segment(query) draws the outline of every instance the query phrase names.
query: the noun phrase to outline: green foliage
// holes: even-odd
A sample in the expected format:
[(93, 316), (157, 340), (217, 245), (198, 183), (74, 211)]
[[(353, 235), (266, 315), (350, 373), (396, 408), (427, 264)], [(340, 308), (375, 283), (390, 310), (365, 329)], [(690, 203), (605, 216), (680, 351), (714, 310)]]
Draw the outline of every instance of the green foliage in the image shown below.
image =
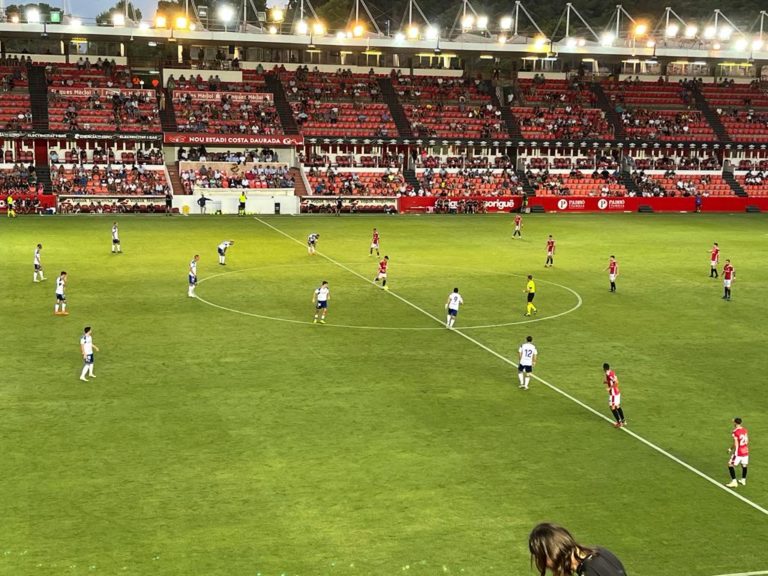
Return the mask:
[[(112, 25), (112, 17), (114, 13), (125, 14), (126, 8), (126, 0), (118, 0), (116, 4), (113, 7), (106, 10), (97, 15), (96, 20), (97, 24), (102, 25)], [(136, 21), (140, 21), (142, 18), (142, 14), (141, 10), (136, 8), (133, 3), (129, 1), (127, 6), (128, 10), (128, 19)]]

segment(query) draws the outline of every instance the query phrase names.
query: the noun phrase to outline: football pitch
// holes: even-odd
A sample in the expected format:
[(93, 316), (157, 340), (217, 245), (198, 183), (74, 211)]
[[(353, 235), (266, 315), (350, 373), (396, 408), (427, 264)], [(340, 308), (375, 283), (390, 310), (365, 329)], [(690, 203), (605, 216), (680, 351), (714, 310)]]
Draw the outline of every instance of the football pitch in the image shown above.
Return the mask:
[[(527, 534), (538, 521), (560, 522), (584, 543), (606, 546), (621, 558), (631, 576), (709, 576), (768, 571), (768, 510), (766, 385), (768, 221), (761, 215), (634, 215), (531, 215), (524, 217), (523, 240), (512, 240), (512, 216), (212, 217), (118, 217), (124, 254), (110, 254), (112, 217), (21, 218), (0, 222), (0, 341), (5, 349), (0, 391), (0, 575), (104, 574), (206, 576), (529, 575)], [(732, 418), (741, 416), (753, 440), (748, 485), (725, 489)], [(709, 278), (709, 250), (715, 241), (736, 269), (732, 302), (722, 300), (722, 281)], [(603, 361), (617, 371), (628, 428), (613, 428), (602, 375)], [(540, 356), (529, 391), (517, 389), (517, 348), (531, 334)], [(86, 324), (93, 327), (96, 378), (82, 383), (79, 339)], [(380, 259), (368, 254), (373, 226), (381, 233), (381, 256), (389, 255), (389, 293), (372, 284)], [(313, 324), (313, 291), (326, 279), (332, 292), (326, 325)], [(67, 270), (69, 317), (53, 316), (55, 277)], [(444, 328), (446, 298), (458, 286), (465, 301), (453, 331)], [(537, 317), (524, 317), (526, 275), (537, 281)], [(187, 298), (187, 269), (193, 254), (200, 254), (197, 299)], [(41, 242), (46, 282), (32, 283), (33, 249)], [(610, 294), (606, 267), (612, 253), (619, 261), (618, 291)], [(546, 235), (557, 240), (554, 267), (544, 269)], [(216, 245), (231, 238), (226, 267), (217, 265)], [(305, 241), (310, 232), (319, 232), (318, 255), (308, 256)]]

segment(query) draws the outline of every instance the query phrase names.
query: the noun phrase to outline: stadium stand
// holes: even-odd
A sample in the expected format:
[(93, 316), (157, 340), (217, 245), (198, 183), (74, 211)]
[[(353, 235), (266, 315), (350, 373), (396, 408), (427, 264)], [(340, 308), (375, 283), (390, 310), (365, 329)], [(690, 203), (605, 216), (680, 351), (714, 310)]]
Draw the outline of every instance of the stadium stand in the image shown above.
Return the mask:
[(179, 166), (184, 193), (191, 194), (198, 188), (208, 189), (212, 188), (223, 189), (291, 189), (295, 188), (294, 178), (290, 173), (288, 165), (277, 163), (265, 163), (234, 165), (225, 163), (187, 162), (181, 162)]
[(212, 96), (212, 92), (192, 91), (183, 92), (176, 89), (173, 99), (173, 103), (178, 123), (178, 130), (182, 132), (251, 134), (276, 134), (281, 132), (280, 119), (273, 102), (266, 97), (259, 100), (258, 96), (238, 95), (223, 93)]
[(420, 194), (427, 195), (466, 196), (474, 195), (489, 196), (514, 195), (522, 193), (522, 186), (517, 176), (513, 171), (484, 168), (472, 168), (452, 169), (440, 168), (436, 170), (432, 168), (427, 168), (419, 173)]
[(399, 194), (413, 194), (413, 188), (405, 180), (403, 174), (395, 169), (361, 170), (339, 170), (334, 167), (320, 168), (311, 167), (305, 172), (310, 188), (311, 194), (317, 196), (333, 196), (339, 194), (357, 196), (395, 196)]
[(528, 172), (528, 179), (536, 190), (536, 195), (555, 196), (628, 196), (628, 191), (624, 185), (620, 183), (616, 177), (606, 171), (600, 172), (596, 171), (591, 175), (579, 171), (575, 169), (568, 173), (551, 173), (545, 170), (538, 173)]
[(59, 164), (51, 167), (51, 176), (54, 192), (65, 196), (74, 195), (147, 196), (160, 196), (165, 194), (168, 185), (164, 169), (152, 168), (142, 165), (125, 166), (74, 165), (69, 167), (65, 164)]

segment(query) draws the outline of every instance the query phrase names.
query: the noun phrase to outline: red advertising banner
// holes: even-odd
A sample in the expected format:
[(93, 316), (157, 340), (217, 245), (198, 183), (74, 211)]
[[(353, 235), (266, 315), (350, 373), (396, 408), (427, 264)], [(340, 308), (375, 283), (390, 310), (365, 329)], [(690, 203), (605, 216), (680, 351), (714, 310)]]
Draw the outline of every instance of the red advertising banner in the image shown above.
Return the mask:
[(118, 87), (104, 88), (78, 88), (61, 87), (57, 88), (51, 88), (51, 92), (63, 96), (80, 96), (89, 97), (95, 94), (102, 96), (111, 96), (114, 94), (122, 94), (127, 96), (134, 95), (141, 95), (151, 97), (155, 94), (155, 91), (147, 89), (130, 89)]
[(297, 135), (265, 135), (231, 134), (178, 133), (164, 133), (164, 143), (169, 144), (216, 145), (225, 145), (229, 146), (244, 145), (271, 146), (298, 146), (303, 145), (304, 140), (303, 136)]
[(193, 100), (199, 102), (203, 101), (220, 102), (223, 96), (227, 96), (234, 102), (242, 102), (248, 100), (252, 102), (264, 102), (262, 101), (273, 102), (274, 97), (272, 93), (264, 92), (239, 92), (195, 91), (186, 91), (178, 89), (174, 92), (176, 96), (190, 94)]
[[(546, 212), (637, 212), (641, 206), (648, 206), (655, 212), (692, 212), (696, 209), (694, 197), (656, 197), (652, 198), (634, 197), (575, 197), (541, 196), (529, 198), (528, 206), (542, 206)], [(701, 210), (708, 212), (744, 212), (747, 206), (756, 206), (762, 210), (768, 210), (768, 198), (749, 198), (733, 196), (713, 196), (702, 198)]]
[[(445, 202), (448, 209), (458, 209), (458, 203), (462, 200), (466, 201), (469, 200), (479, 202), (478, 210), (491, 213), (496, 212), (511, 212), (519, 209), (521, 204), (521, 196), (481, 196), (459, 197), (449, 197), (421, 196), (411, 197), (405, 196), (398, 199), (398, 211), (403, 212), (421, 212), (433, 210), (438, 200), (442, 201), (445, 209)], [(455, 207), (450, 205), (455, 202)]]
[[(37, 199), (39, 203), (39, 208), (44, 209), (55, 207), (56, 203), (56, 196), (49, 194), (26, 193), (18, 194), (12, 194), (17, 212), (23, 212), (23, 205), (28, 201)], [(0, 213), (7, 213), (7, 194), (3, 194), (0, 200)]]

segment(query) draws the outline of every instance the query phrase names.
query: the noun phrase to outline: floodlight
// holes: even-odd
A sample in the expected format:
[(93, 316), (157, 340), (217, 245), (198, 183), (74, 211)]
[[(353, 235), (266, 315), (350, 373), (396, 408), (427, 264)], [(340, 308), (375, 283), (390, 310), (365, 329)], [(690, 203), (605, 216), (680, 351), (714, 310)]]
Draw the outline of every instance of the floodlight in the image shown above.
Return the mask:
[(346, 38), (346, 33), (343, 31), (338, 31), (336, 35), (337, 39), (342, 40)]
[(312, 26), (312, 30), (314, 35), (322, 36), (326, 34), (326, 27), (324, 23), (320, 21), (315, 21)]
[(566, 46), (570, 48), (576, 47), (577, 43), (577, 39), (573, 37), (568, 37), (566, 40)]
[(158, 28), (165, 28), (167, 24), (167, 20), (165, 16), (161, 15), (157, 15), (155, 19), (155, 27)]
[(679, 32), (679, 25), (675, 23), (670, 23), (666, 28), (665, 32), (665, 36), (668, 38), (672, 38), (676, 37)]
[(586, 39), (582, 38), (578, 38), (577, 41), (577, 45), (580, 47), (584, 47), (586, 44)]
[(363, 24), (359, 23), (352, 28), (352, 35), (355, 37), (362, 37), (365, 32), (365, 27)]
[(143, 21), (139, 23), (139, 29), (142, 30), (148, 30), (150, 27), (150, 23), (148, 22)]
[(188, 25), (188, 21), (186, 17), (184, 16), (177, 16), (175, 19), (174, 24), (176, 29), (182, 30), (186, 29)]
[(534, 48), (538, 50), (539, 50), (543, 49), (548, 41), (548, 39), (544, 36), (538, 36), (534, 38)]
[(432, 26), (428, 26), (426, 29), (425, 33), (425, 37), (429, 40), (435, 40), (439, 37), (439, 33), (438, 29)]
[(414, 25), (412, 25), (407, 28), (406, 34), (409, 39), (417, 39), (419, 36), (420, 31), (418, 26)]
[(28, 23), (41, 23), (41, 17), (39, 9), (35, 7), (29, 7), (25, 12), (25, 18)]
[(713, 26), (707, 26), (705, 29), (703, 34), (705, 39), (713, 39), (716, 35), (717, 31), (715, 27)]
[(114, 27), (121, 27), (125, 26), (126, 22), (125, 15), (119, 12), (114, 12), (111, 17), (112, 22)]
[(752, 42), (751, 46), (753, 50), (758, 51), (762, 49), (763, 45), (764, 44), (762, 39), (760, 38), (755, 38)]
[(605, 32), (601, 35), (600, 42), (603, 47), (608, 47), (612, 46), (613, 42), (615, 41), (615, 37), (613, 33)]
[(718, 34), (719, 38), (724, 41), (728, 40), (732, 36), (733, 30), (730, 26), (724, 25), (726, 26), (721, 27)]
[(478, 16), (477, 21), (477, 28), (483, 30), (487, 28), (488, 22), (488, 17), (486, 16)]
[(82, 21), (78, 18), (73, 18), (69, 20), (69, 25), (74, 27), (78, 27), (82, 25)]
[(503, 16), (500, 20), (500, 29), (503, 30), (507, 31), (511, 29), (512, 28), (513, 20), (511, 16)]
[(655, 40), (651, 39), (649, 39), (646, 43), (646, 47), (650, 48), (654, 48), (656, 44)]
[(284, 10), (280, 7), (273, 7), (270, 12), (270, 19), (274, 22), (278, 23), (284, 21)]
[(405, 34), (404, 34), (401, 32), (397, 32), (394, 36), (394, 40), (397, 42), (404, 42), (405, 40)]
[(274, 25), (270, 25), (268, 29), (269, 34), (275, 35), (278, 31), (277, 27)]
[(749, 44), (746, 38), (742, 37), (739, 37), (734, 43), (734, 48), (738, 51), (745, 51), (747, 48)]
[(299, 20), (296, 24), (295, 30), (296, 29), (296, 34), (304, 35), (308, 33), (309, 27), (308, 23), (304, 20)]
[(468, 29), (472, 28), (473, 25), (475, 20), (473, 15), (469, 14), (468, 14), (464, 16), (463, 16), (461, 21), (461, 25), (463, 29)]
[(507, 42), (507, 38), (505, 34), (504, 36), (503, 34), (499, 36), (498, 40), (499, 44), (504, 44)]
[(190, 31), (195, 31), (196, 29), (196, 24), (194, 23), (190, 23), (188, 27)]
[(698, 29), (696, 25), (690, 25), (686, 26), (684, 34), (686, 38), (691, 39), (695, 38), (696, 35), (698, 31)]
[(635, 27), (634, 31), (634, 35), (637, 36), (642, 36), (647, 33), (648, 29), (647, 25), (643, 23), (638, 23)]
[(219, 20), (226, 24), (230, 23), (234, 19), (235, 13), (234, 9), (231, 5), (223, 4), (218, 7), (217, 12), (217, 16)]

